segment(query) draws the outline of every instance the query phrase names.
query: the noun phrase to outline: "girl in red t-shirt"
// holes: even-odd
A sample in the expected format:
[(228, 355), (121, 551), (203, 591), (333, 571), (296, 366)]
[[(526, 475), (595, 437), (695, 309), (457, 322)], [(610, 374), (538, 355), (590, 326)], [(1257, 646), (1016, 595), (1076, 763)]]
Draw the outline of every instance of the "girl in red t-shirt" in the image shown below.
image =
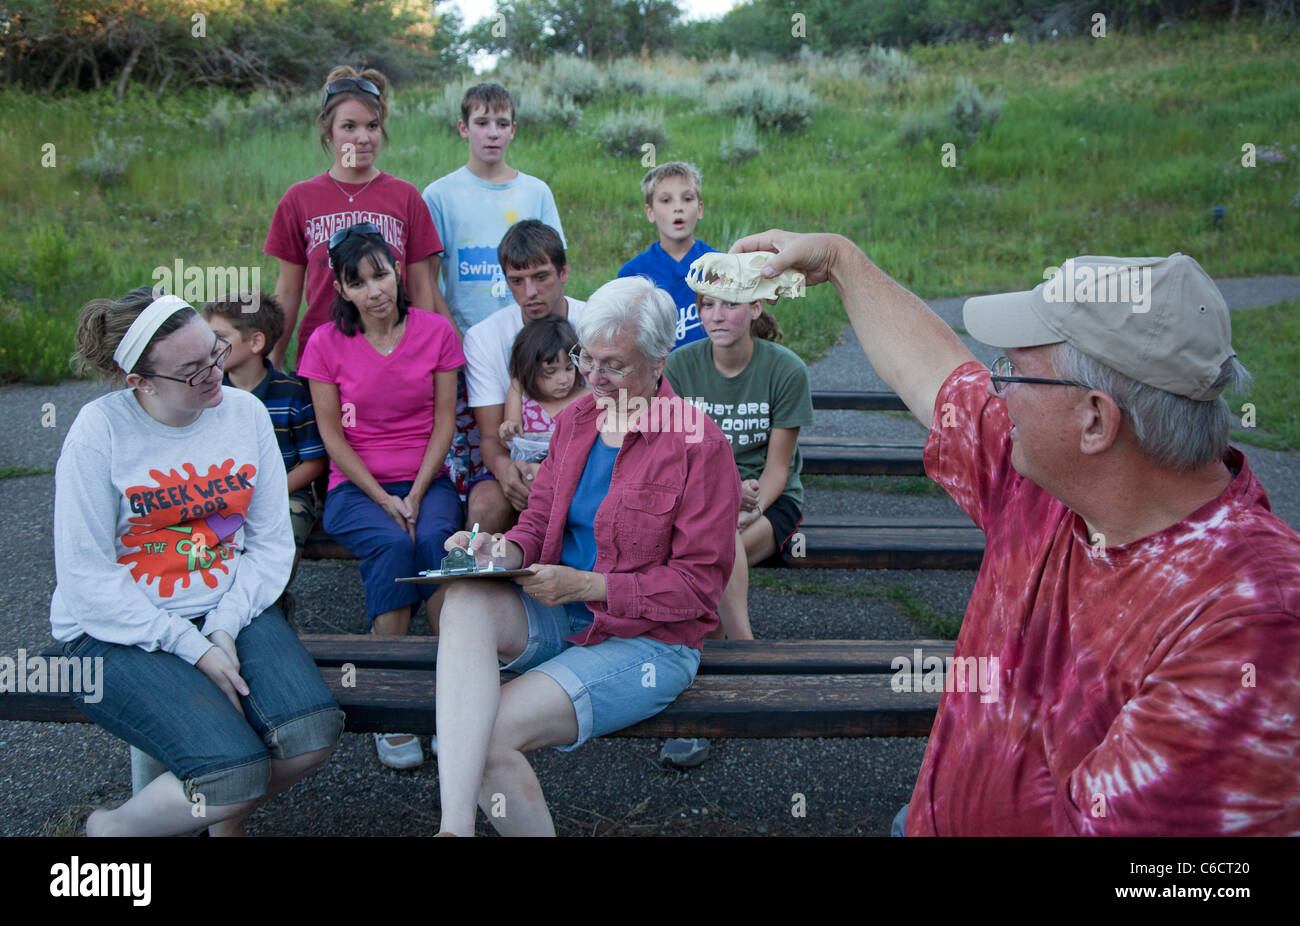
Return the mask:
[[(333, 164), (326, 172), (290, 187), (277, 206), (263, 252), (280, 259), (275, 295), (286, 312), (285, 332), (270, 354), (274, 366), (284, 370), (284, 355), (296, 324), (299, 328), (295, 370), (313, 330), (329, 322), (335, 294), (328, 259), (327, 239), (338, 230), (366, 221), (379, 227), (398, 264), (413, 306), (440, 313), (451, 321), (450, 310), (434, 282), (438, 257), (443, 249), (427, 207), (414, 185), (379, 170), (374, 163), (387, 135), (384, 125), (388, 114), (388, 84), (383, 74), (371, 68), (359, 73), (347, 66), (333, 68), (327, 77), (318, 123), (322, 147), (333, 156)], [(299, 325), (298, 314), (305, 289), (307, 309)]]

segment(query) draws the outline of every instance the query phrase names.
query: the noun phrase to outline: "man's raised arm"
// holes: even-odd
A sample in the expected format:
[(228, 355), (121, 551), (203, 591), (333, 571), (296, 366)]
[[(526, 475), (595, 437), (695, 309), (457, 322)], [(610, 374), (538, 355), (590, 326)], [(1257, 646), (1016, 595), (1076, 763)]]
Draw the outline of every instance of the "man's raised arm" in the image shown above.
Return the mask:
[(953, 369), (975, 358), (949, 326), (920, 299), (879, 269), (846, 237), (830, 234), (798, 234), (774, 229), (737, 240), (730, 252), (767, 251), (777, 252), (762, 272), (766, 278), (791, 268), (804, 273), (810, 286), (829, 280), (837, 291), (866, 357), (885, 383), (896, 392), (925, 427), (929, 427), (938, 391)]

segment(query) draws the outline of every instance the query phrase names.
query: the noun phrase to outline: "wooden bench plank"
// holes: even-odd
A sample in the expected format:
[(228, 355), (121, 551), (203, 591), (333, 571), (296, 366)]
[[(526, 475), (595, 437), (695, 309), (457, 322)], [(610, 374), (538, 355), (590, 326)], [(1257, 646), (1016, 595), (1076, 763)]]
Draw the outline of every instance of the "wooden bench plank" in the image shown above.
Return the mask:
[(73, 703), (66, 694), (5, 692), (0, 694), (0, 721), (23, 721), (77, 723), (87, 723), (91, 722)]
[[(938, 692), (893, 692), (891, 672), (874, 670), (894, 655), (914, 656), (905, 640), (900, 646), (879, 642), (864, 646), (858, 654), (874, 662), (871, 671), (862, 671), (863, 665), (849, 661), (845, 673), (818, 674), (737, 672), (742, 660), (755, 657), (741, 646), (715, 662), (720, 671), (698, 674), (694, 684), (660, 715), (614, 735), (637, 737), (690, 736), (800, 737), (815, 736), (926, 736), (940, 698)], [(425, 734), (434, 732), (435, 673), (430, 670), (357, 667), (346, 674), (337, 666), (321, 666), (322, 677), (347, 715), (348, 732), (405, 732)], [(0, 694), (0, 721), (89, 722), (65, 694)], [(825, 667), (844, 657), (817, 653), (815, 645), (788, 647), (791, 651), (804, 648), (807, 665)], [(952, 643), (917, 641), (927, 655), (951, 655)], [(413, 653), (429, 645), (423, 642), (405, 647)], [(788, 641), (813, 645), (818, 641)]]
[[(702, 736), (739, 737), (882, 736), (927, 736), (940, 699), (940, 692), (894, 692), (888, 675), (723, 675), (701, 676), (661, 714), (612, 735), (634, 737)], [(358, 668), (352, 687), (342, 687), (342, 673), (328, 671), (324, 677), (348, 717), (347, 730), (354, 732), (405, 732), (422, 735), (434, 732), (434, 673)]]
[(928, 736), (941, 696), (939, 692), (893, 692), (887, 675), (751, 675), (697, 677), (696, 682), (662, 713), (613, 736), (640, 737), (698, 736), (709, 737), (793, 737)]
[(907, 406), (898, 395), (891, 391), (848, 391), (816, 390), (812, 393), (812, 402), (814, 409), (839, 410), (892, 411), (908, 411)]
[(925, 443), (917, 441), (870, 441), (858, 438), (801, 437), (799, 443), (803, 465), (802, 472), (806, 475), (881, 475), (904, 476), (926, 475), (922, 457)]
[[(915, 657), (914, 649), (922, 649), (922, 658), (933, 655), (943, 658), (952, 656), (954, 644), (950, 641), (774, 640), (709, 640), (705, 642), (699, 670), (700, 675), (782, 674), (801, 675), (826, 674), (879, 674), (893, 672), (891, 661), (898, 656)], [(437, 638), (430, 636), (378, 637), (368, 635), (302, 634), (300, 640), (319, 666), (335, 668), (350, 663), (359, 668), (417, 669), (431, 671), (436, 667)]]
[[(890, 519), (824, 515), (803, 522), (799, 530), (804, 534), (804, 556), (793, 560), (791, 565), (797, 568), (925, 569), (979, 569), (985, 544), (983, 534), (966, 519)], [(329, 538), (317, 543), (318, 534), (313, 534), (304, 553), (308, 558), (331, 558), (347, 554)], [(762, 565), (781, 565), (775, 558)]]

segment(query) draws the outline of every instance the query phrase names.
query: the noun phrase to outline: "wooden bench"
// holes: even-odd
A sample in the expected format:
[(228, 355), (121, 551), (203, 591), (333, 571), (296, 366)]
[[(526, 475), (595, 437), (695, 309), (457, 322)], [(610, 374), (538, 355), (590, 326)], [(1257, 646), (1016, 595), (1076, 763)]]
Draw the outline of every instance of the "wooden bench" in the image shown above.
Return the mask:
[[(945, 641), (707, 641), (695, 683), (661, 714), (613, 735), (629, 737), (796, 737), (927, 736), (940, 698), (940, 692), (895, 691), (891, 684), (894, 657), (952, 657), (953, 643)], [(353, 732), (402, 732), (426, 734), (434, 731), (434, 676), (437, 641), (432, 637), (377, 638), (367, 635), (310, 634), (300, 637), (347, 716), (346, 729)], [(0, 693), (0, 720), (68, 722), (88, 722), (66, 695), (45, 693)], [(52, 646), (45, 655), (58, 655), (62, 651)]]
[(899, 395), (891, 391), (840, 391), (814, 390), (811, 395), (814, 409), (835, 410), (888, 411), (910, 411)]
[[(983, 558), (984, 534), (967, 519), (865, 518), (846, 516), (821, 516), (803, 521), (799, 531), (803, 535), (802, 556), (793, 556), (789, 567), (805, 569), (978, 569)], [(318, 526), (308, 540), (303, 555), (309, 559), (349, 559), (352, 555)], [(781, 568), (787, 565), (777, 556), (759, 565), (765, 568)]]
[[(803, 555), (795, 557), (790, 565), (796, 568), (921, 569), (979, 569), (984, 549), (984, 535), (965, 518), (934, 519), (902, 518), (853, 518), (823, 516), (807, 519), (801, 524)], [(894, 441), (809, 436), (800, 438), (805, 474), (923, 476), (922, 441)], [(901, 399), (892, 392), (848, 392), (818, 391), (813, 393), (814, 409), (907, 410)], [(309, 559), (348, 559), (351, 554), (318, 526), (306, 544), (303, 555)], [(761, 564), (766, 567), (786, 566), (778, 556)]]

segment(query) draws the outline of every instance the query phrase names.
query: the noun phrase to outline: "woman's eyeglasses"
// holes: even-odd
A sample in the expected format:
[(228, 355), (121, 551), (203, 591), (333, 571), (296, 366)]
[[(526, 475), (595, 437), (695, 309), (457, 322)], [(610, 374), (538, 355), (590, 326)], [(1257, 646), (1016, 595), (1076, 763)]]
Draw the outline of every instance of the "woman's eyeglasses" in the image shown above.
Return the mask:
[(213, 368), (223, 367), (233, 349), (233, 343), (218, 335), (217, 344), (224, 344), (213, 362), (197, 371), (188, 378), (180, 378), (154, 373), (144, 373), (140, 375), (183, 383), (190, 387), (195, 387), (207, 379)]
[[(584, 353), (580, 346), (576, 346), (567, 353), (569, 357), (581, 373), (585, 376), (590, 374), (596, 368), (591, 358)], [(635, 372), (635, 367), (625, 370), (620, 370), (610, 367), (602, 366), (597, 369), (602, 374), (614, 379), (622, 379)]]

